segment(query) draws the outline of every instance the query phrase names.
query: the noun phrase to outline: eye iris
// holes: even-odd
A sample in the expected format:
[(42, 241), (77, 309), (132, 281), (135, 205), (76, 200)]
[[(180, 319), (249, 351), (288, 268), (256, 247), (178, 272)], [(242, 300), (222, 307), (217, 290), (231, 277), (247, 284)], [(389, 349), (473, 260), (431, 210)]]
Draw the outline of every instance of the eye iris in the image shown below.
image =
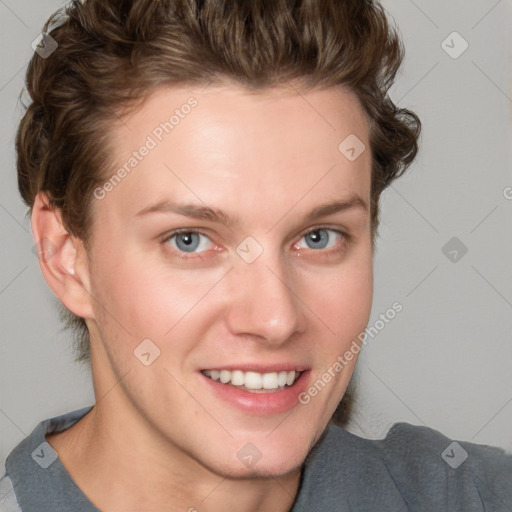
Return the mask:
[[(180, 251), (189, 252), (193, 252), (198, 248), (200, 241), (200, 234), (192, 232), (187, 232), (185, 233), (177, 233), (175, 236), (176, 245)], [(315, 249), (321, 249), (325, 248), (329, 240), (328, 230), (324, 229), (318, 229), (305, 235), (306, 240), (308, 240), (308, 246)], [(312, 247), (309, 242), (312, 241)]]
[(320, 247), (314, 245), (312, 248), (324, 248), (328, 241), (328, 236), (326, 230), (316, 230), (306, 235), (306, 239), (310, 238), (313, 242), (313, 244), (326, 242), (325, 243), (322, 247)]
[[(197, 247), (199, 243), (199, 235), (196, 233), (182, 233), (176, 235), (176, 244), (179, 249), (188, 252), (193, 252)], [(180, 244), (182, 241), (185, 245)], [(195, 241), (194, 239), (195, 236)]]

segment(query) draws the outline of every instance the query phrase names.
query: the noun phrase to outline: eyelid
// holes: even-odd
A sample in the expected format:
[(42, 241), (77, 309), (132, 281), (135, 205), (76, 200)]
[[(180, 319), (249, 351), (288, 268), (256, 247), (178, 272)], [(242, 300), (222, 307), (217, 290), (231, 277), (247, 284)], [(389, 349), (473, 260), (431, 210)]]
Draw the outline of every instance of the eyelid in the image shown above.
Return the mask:
[[(208, 233), (200, 228), (179, 228), (167, 233), (161, 237), (159, 237), (159, 241), (162, 246), (166, 244), (170, 239), (179, 234), (184, 233), (200, 234), (206, 237), (215, 245)], [(174, 256), (182, 260), (189, 261), (197, 260), (201, 261), (209, 258), (202, 255), (205, 253), (209, 251), (205, 251), (198, 253), (188, 253), (176, 250), (170, 247), (167, 250), (172, 252)]]
[[(334, 227), (326, 225), (317, 225), (307, 229), (300, 235), (299, 240), (310, 233), (323, 230), (332, 231), (340, 235), (342, 239), (341, 244), (345, 245), (351, 242), (353, 238), (347, 231), (338, 227)], [(340, 244), (339, 244), (333, 248), (326, 250), (307, 249), (303, 249), (303, 250), (315, 252), (321, 254), (327, 254), (331, 252), (335, 252)]]
[[(342, 236), (342, 244), (351, 242), (353, 237), (344, 230), (335, 227), (324, 225), (319, 225), (308, 228), (299, 235), (299, 240), (310, 233), (322, 230), (333, 231)], [(177, 235), (181, 233), (185, 233), (200, 234), (206, 236), (214, 245), (215, 243), (211, 238), (207, 231), (200, 228), (194, 228), (178, 228), (160, 237), (160, 243), (164, 244)], [(208, 251), (204, 251), (199, 253), (189, 253), (178, 251), (172, 250), (179, 254), (184, 259), (203, 258), (202, 254)], [(330, 250), (302, 249), (308, 251), (315, 252), (320, 254), (325, 253), (335, 252), (337, 248), (331, 248)]]
[[(211, 238), (210, 234), (206, 231), (200, 228), (179, 228), (159, 237), (161, 243), (165, 243), (175, 236), (181, 234), (190, 234), (188, 233), (196, 234), (200, 234), (206, 237), (213, 243), (215, 243)], [(193, 252), (189, 254), (194, 254)], [(199, 252), (195, 254), (200, 254)]]
[(317, 225), (319, 226), (314, 226), (310, 228), (307, 228), (300, 236), (302, 237), (312, 232), (323, 230), (327, 230), (336, 232), (348, 239), (348, 238), (352, 237), (346, 231), (338, 226), (334, 227), (335, 226), (323, 225)]

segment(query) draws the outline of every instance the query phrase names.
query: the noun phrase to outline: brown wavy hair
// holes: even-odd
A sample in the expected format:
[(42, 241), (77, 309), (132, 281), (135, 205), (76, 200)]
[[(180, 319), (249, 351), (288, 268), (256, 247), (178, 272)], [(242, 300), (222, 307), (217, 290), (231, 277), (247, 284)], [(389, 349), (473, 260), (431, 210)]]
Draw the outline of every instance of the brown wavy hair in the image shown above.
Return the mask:
[[(387, 94), (403, 59), (404, 50), (398, 31), (379, 2), (369, 0), (181, 0), (87, 0), (72, 2), (51, 16), (43, 27), (59, 45), (46, 59), (34, 52), (26, 74), (26, 86), (31, 100), (19, 125), (16, 138), (18, 182), (19, 191), (31, 214), (36, 194), (44, 190), (50, 198), (50, 206), (61, 210), (64, 224), (69, 233), (82, 239), (86, 248), (90, 249), (92, 191), (106, 180), (103, 170), (112, 165), (108, 134), (113, 122), (138, 105), (161, 85), (199, 85), (228, 80), (254, 91), (299, 82), (304, 89), (343, 86), (354, 92), (369, 120), (372, 157), (371, 205), (372, 244), (374, 248), (379, 220), (379, 198), (383, 190), (405, 171), (417, 154), (421, 123), (412, 111), (396, 107)], [(77, 317), (59, 303), (62, 320), (75, 331), (76, 362), (90, 362), (90, 342), (85, 320)]]

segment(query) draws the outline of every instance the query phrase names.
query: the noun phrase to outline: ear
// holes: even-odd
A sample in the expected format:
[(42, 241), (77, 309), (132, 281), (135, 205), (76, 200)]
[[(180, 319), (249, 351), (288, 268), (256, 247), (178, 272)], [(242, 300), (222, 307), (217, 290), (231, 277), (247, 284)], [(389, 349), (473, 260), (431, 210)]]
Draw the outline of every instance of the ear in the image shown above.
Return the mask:
[(31, 215), (31, 226), (41, 270), (46, 281), (54, 293), (71, 312), (83, 318), (93, 318), (92, 297), (90, 293), (90, 281), (88, 259), (82, 240), (69, 234), (64, 227), (60, 210), (56, 208), (51, 209), (48, 194), (41, 192), (36, 196)]

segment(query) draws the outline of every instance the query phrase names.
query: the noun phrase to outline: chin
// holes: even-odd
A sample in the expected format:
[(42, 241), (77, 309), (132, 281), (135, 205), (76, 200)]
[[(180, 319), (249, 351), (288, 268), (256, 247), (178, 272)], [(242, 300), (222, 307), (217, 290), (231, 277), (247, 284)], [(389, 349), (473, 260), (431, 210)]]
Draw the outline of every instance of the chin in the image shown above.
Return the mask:
[(302, 457), (297, 457), (297, 453), (292, 456), (282, 459), (278, 459), (274, 457), (270, 460), (263, 461), (263, 458), (251, 466), (246, 467), (238, 462), (226, 466), (210, 468), (216, 473), (224, 477), (237, 480), (254, 479), (270, 479), (282, 477), (288, 474), (299, 470), (303, 463), (306, 454)]
[(234, 479), (271, 478), (281, 477), (298, 470), (303, 463), (311, 448), (313, 433), (305, 438), (290, 432), (285, 432), (281, 435), (265, 437), (267, 433), (261, 436), (260, 440), (248, 441), (246, 437), (243, 441), (237, 441), (232, 447), (227, 447), (225, 453), (229, 452), (228, 456), (222, 458), (227, 462), (219, 466), (217, 456), (213, 456), (217, 463), (212, 468), (215, 472)]

